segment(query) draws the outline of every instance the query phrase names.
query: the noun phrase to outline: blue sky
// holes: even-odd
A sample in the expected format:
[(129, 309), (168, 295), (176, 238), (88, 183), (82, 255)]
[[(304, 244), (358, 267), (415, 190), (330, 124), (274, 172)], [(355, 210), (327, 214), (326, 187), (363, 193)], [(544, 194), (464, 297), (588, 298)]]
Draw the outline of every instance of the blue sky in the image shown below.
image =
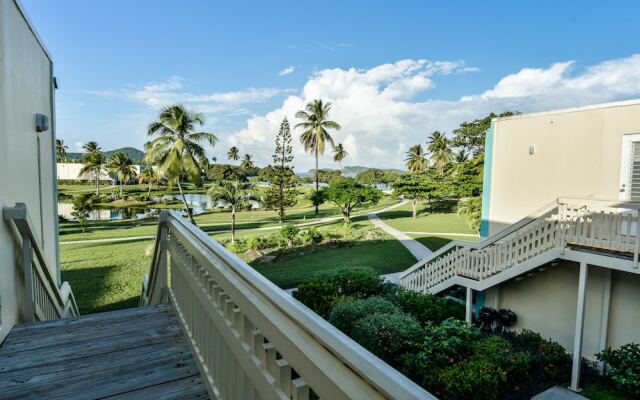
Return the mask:
[[(351, 154), (344, 164), (390, 167), (402, 166), (403, 152), (413, 144), (425, 142), (428, 133), (436, 129), (449, 131), (462, 121), (509, 109), (531, 111), (640, 97), (640, 25), (633, 17), (640, 14), (640, 3), (619, 1), (615, 3), (580, 1), (483, 2), (365, 1), (286, 2), (129, 0), (85, 1), (21, 0), (52, 55), (60, 87), (57, 93), (58, 134), (72, 149), (85, 141), (97, 140), (106, 150), (128, 145), (141, 148), (146, 139), (145, 128), (163, 105), (180, 102), (205, 113), (207, 125), (221, 140), (209, 153), (222, 158), (229, 145), (237, 145), (263, 163), (269, 162), (277, 126), (284, 115), (293, 120), (293, 113), (312, 98), (321, 97), (334, 102), (334, 117), (344, 128), (334, 136)], [(301, 170), (311, 167), (311, 159), (296, 145), (296, 167)], [(335, 167), (327, 155), (322, 165)]]

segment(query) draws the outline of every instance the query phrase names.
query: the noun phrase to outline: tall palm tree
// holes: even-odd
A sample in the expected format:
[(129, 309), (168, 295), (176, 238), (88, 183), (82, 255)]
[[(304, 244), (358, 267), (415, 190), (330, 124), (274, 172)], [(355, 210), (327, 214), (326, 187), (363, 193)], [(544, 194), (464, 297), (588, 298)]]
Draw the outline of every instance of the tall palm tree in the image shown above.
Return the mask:
[(117, 152), (112, 155), (108, 161), (106, 167), (109, 172), (115, 174), (118, 178), (120, 190), (120, 197), (122, 198), (124, 191), (124, 186), (128, 182), (136, 178), (137, 172), (133, 164), (133, 162), (127, 154), (122, 152)]
[[(300, 141), (304, 146), (307, 152), (314, 153), (315, 157), (315, 188), (317, 193), (319, 189), (319, 176), (318, 161), (319, 155), (323, 155), (327, 141), (333, 149), (335, 146), (333, 140), (327, 129), (341, 130), (341, 126), (336, 122), (329, 120), (329, 114), (332, 106), (330, 102), (324, 103), (321, 99), (316, 99), (306, 105), (305, 110), (298, 111), (294, 116), (303, 121), (295, 125), (294, 129), (301, 128), (304, 130), (300, 137)], [(315, 214), (320, 213), (317, 204), (315, 208)]]
[(481, 223), (481, 217), (482, 197), (472, 197), (460, 202), (458, 205), (458, 214), (465, 217), (467, 221), (469, 227), (477, 233), (480, 229)]
[(427, 166), (427, 160), (422, 146), (418, 144), (411, 147), (407, 153), (406, 152), (405, 164), (407, 168), (410, 172), (420, 172), (425, 170)]
[(218, 141), (214, 133), (195, 130), (204, 124), (204, 118), (202, 114), (192, 112), (181, 105), (174, 105), (163, 108), (160, 113), (157, 121), (150, 124), (148, 130), (148, 136), (157, 136), (145, 145), (146, 150), (145, 159), (150, 163), (157, 165), (160, 173), (172, 184), (177, 184), (189, 220), (195, 225), (191, 210), (186, 200), (180, 180), (181, 174), (186, 175), (191, 181), (198, 182), (202, 173), (202, 167), (206, 164), (207, 160), (204, 147), (200, 143), (205, 142), (212, 146)]
[(56, 139), (55, 141), (56, 149), (56, 156), (57, 162), (61, 162), (66, 156), (68, 148), (68, 146), (64, 145), (64, 141), (60, 139)]
[(450, 146), (449, 140), (445, 135), (438, 131), (434, 131), (429, 137), (427, 141), (427, 149), (430, 155), (430, 160), (439, 173), (443, 175), (444, 170), (448, 163), (452, 161), (453, 157), (453, 152)]
[(227, 154), (227, 158), (230, 160), (234, 161), (238, 161), (239, 159), (239, 150), (236, 146), (232, 146), (228, 151)]
[(240, 166), (241, 169), (245, 171), (252, 169), (255, 165), (251, 155), (249, 154), (245, 154), (242, 159)]
[(161, 179), (161, 178), (157, 171), (150, 167), (147, 167), (140, 172), (138, 180), (140, 184), (148, 183), (148, 191), (147, 198), (150, 198), (151, 188), (152, 190), (152, 185), (158, 185)]
[(100, 147), (94, 140), (83, 144), (84, 153), (83, 158), (83, 166), (79, 172), (79, 176), (83, 176), (91, 172), (94, 176), (96, 187), (96, 194), (99, 195), (100, 181), (100, 177), (104, 169), (104, 165), (105, 157)]
[(220, 201), (227, 203), (231, 208), (231, 242), (234, 244), (235, 240), (236, 210), (249, 205), (251, 201), (258, 201), (258, 198), (248, 191), (252, 187), (248, 184), (243, 184), (238, 181), (222, 181), (209, 189), (207, 193), (209, 197), (214, 204)]
[(465, 149), (461, 149), (454, 155), (454, 159), (456, 163), (462, 163), (468, 160), (469, 156)]
[(341, 143), (340, 143), (335, 146), (333, 153), (333, 157), (334, 161), (338, 162), (340, 166), (340, 170), (342, 170), (342, 166), (341, 161), (349, 155), (348, 153), (344, 148), (343, 144)]

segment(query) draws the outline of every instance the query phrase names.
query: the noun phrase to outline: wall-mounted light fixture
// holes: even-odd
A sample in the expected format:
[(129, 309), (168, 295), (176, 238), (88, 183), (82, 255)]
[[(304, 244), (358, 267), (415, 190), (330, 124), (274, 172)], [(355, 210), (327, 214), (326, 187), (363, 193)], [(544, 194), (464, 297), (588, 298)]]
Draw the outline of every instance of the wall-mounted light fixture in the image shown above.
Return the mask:
[(47, 116), (43, 114), (38, 113), (37, 112), (35, 116), (36, 122), (36, 132), (40, 133), (43, 132), (47, 131), (49, 128), (49, 120)]
[(530, 145), (529, 148), (529, 155), (534, 155), (535, 153), (535, 145)]

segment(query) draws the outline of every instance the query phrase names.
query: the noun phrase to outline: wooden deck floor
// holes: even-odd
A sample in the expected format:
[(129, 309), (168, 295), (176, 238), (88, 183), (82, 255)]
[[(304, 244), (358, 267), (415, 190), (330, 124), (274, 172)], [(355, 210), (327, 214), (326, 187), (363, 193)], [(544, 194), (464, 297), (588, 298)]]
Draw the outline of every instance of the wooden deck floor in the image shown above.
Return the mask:
[(0, 347), (0, 399), (101, 399), (105, 398), (122, 399), (207, 399), (207, 393), (187, 343), (172, 308), (168, 306), (155, 306), (88, 315), (77, 318), (39, 323), (15, 327)]

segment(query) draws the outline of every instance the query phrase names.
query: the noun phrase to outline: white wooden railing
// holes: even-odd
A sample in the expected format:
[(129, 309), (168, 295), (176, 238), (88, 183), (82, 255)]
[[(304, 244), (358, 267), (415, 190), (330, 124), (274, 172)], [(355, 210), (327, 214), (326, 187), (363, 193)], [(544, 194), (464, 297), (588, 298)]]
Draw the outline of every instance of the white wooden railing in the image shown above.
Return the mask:
[(150, 275), (144, 279), (141, 305), (150, 305), (169, 301), (174, 306), (190, 344), (201, 373), (205, 379), (211, 397), (221, 399), (313, 399), (312, 393), (323, 399), (431, 399), (435, 398), (394, 369), (363, 348), (306, 307), (281, 290), (221, 245), (173, 211), (162, 211)]
[(518, 265), (552, 249), (562, 251), (568, 248), (587, 248), (591, 250), (613, 252), (633, 259), (633, 269), (638, 267), (639, 237), (637, 228), (640, 216), (640, 203), (620, 201), (609, 201), (569, 198), (559, 198), (551, 203), (499, 233), (482, 241), (474, 243), (459, 241), (453, 241), (430, 256), (420, 261), (400, 275), (400, 284), (407, 289), (418, 291), (427, 292), (453, 277), (460, 277), (481, 281)]
[(71, 317), (79, 315), (77, 305), (70, 286), (66, 281), (58, 287), (45, 261), (39, 246), (40, 242), (37, 237), (30, 221), (25, 204), (17, 202), (14, 207), (3, 207), (3, 219), (14, 223), (22, 239), (22, 289), (24, 311), (21, 322), (27, 323)]

